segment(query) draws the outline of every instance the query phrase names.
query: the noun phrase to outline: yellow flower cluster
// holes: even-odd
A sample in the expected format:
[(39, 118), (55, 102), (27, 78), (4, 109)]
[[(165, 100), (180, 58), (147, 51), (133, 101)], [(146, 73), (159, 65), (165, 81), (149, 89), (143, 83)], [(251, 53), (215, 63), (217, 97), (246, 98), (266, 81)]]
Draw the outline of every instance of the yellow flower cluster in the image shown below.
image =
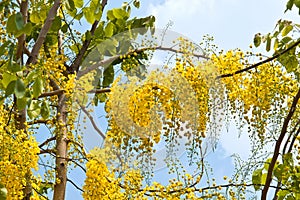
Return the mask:
[(145, 200), (151, 197), (154, 199), (165, 199), (169, 200), (178, 199), (189, 199), (194, 200), (198, 199), (213, 198), (220, 200), (225, 200), (225, 198), (222, 194), (220, 189), (216, 190), (214, 189), (203, 191), (197, 191), (194, 187), (190, 187), (201, 180), (201, 176), (194, 177), (189, 174), (182, 175), (182, 180), (170, 179), (169, 184), (165, 186), (157, 182), (153, 182), (151, 185), (143, 186), (144, 177), (141, 175), (140, 170), (124, 168), (123, 172), (116, 176), (116, 169), (110, 169), (111, 165), (108, 165), (104, 162), (108, 160), (107, 156), (97, 150), (90, 153), (89, 156), (89, 160), (86, 166), (87, 170), (85, 184), (83, 188), (84, 192), (83, 195), (84, 199), (95, 199), (95, 197), (102, 199), (138, 199)]
[[(232, 113), (240, 114), (247, 123), (251, 127), (253, 132), (257, 133), (261, 140), (262, 138), (263, 140), (267, 124), (271, 123), (267, 120), (277, 115), (279, 111), (286, 110), (283, 106), (286, 99), (286, 97), (291, 100), (298, 88), (297, 82), (294, 77), (288, 74), (278, 65), (273, 64), (272, 61), (259, 66), (255, 69), (251, 71), (234, 75), (231, 77), (223, 78), (222, 83), (226, 86), (227, 97), (230, 104)], [(219, 72), (219, 74), (225, 74), (232, 73), (238, 70), (245, 68), (245, 64), (247, 61), (244, 54), (239, 51), (229, 51), (219, 56), (212, 55), (212, 60)]]
[[(176, 69), (188, 82), (191, 86), (193, 90), (195, 96), (197, 100), (196, 102), (198, 106), (198, 118), (194, 119), (195, 121), (192, 123), (196, 124), (196, 134), (197, 132), (200, 137), (205, 137), (206, 126), (208, 121), (207, 114), (209, 110), (208, 104), (209, 98), (209, 85), (210, 85), (206, 77), (204, 76), (209, 75), (203, 69), (200, 65), (196, 66), (187, 65), (184, 59), (181, 63), (180, 58), (176, 63)], [(185, 109), (185, 112), (192, 113), (196, 112), (192, 110), (187, 111)], [(193, 119), (192, 116), (189, 116), (189, 119)], [(186, 100), (189, 101), (191, 100)]]
[(33, 169), (37, 170), (38, 157), (39, 149), (38, 144), (33, 137), (26, 135), (30, 133), (25, 134), (23, 130), (18, 130), (11, 124), (7, 126), (6, 124), (10, 113), (1, 106), (0, 113), (0, 178), (0, 183), (4, 185), (8, 192), (7, 197), (8, 200), (13, 199), (22, 199), (23, 195), (23, 190), (28, 181), (31, 181), (33, 177), (31, 171)]
[(92, 200), (96, 198), (103, 199), (103, 200), (108, 199), (126, 199), (124, 195), (121, 191), (121, 189), (118, 183), (120, 180), (116, 179), (114, 176), (103, 162), (97, 159), (90, 159), (87, 164), (86, 167), (87, 168), (86, 175), (85, 184), (83, 188), (84, 192), (83, 194), (83, 198), (87, 200)]

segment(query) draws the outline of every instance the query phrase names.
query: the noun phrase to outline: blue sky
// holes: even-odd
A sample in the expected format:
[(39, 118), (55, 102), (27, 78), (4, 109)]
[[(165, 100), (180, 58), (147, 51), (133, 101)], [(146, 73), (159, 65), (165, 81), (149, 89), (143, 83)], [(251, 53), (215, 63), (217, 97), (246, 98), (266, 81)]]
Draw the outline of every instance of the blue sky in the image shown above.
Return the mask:
[[(215, 43), (221, 49), (226, 49), (224, 50), (240, 48), (246, 51), (253, 40), (253, 36), (258, 32), (265, 33), (271, 32), (274, 28), (276, 23), (279, 19), (291, 19), (296, 22), (300, 18), (296, 10), (284, 14), (286, 1), (278, 0), (188, 0), (151, 0), (147, 1), (141, 1), (141, 6), (140, 10), (132, 9), (132, 16), (146, 16), (152, 13), (156, 18), (156, 26), (163, 29), (170, 20), (174, 23), (170, 30), (177, 32), (186, 36), (195, 42), (200, 42), (203, 35), (208, 34), (215, 37)], [(231, 124), (228, 132), (223, 131), (220, 137), (220, 145), (213, 157), (208, 157), (213, 167), (220, 166), (216, 168), (215, 175), (220, 178), (233, 172), (233, 163), (230, 156), (235, 153), (240, 154), (242, 158), (246, 159), (248, 157), (250, 148), (248, 136), (244, 133), (239, 138), (237, 130), (233, 124)], [(96, 134), (93, 135), (92, 127), (88, 126), (87, 131), (90, 135), (84, 138), (89, 148), (99, 145)], [(79, 193), (69, 183), (67, 194), (67, 199), (82, 199)], [(80, 183), (83, 175), (75, 171), (70, 174), (75, 180), (74, 182)], [(112, 0), (107, 2), (109, 7), (119, 7), (123, 1), (114, 1)], [(162, 180), (165, 170), (158, 170), (155, 175), (156, 180)], [(101, 125), (101, 120), (98, 122), (103, 131), (106, 125)]]

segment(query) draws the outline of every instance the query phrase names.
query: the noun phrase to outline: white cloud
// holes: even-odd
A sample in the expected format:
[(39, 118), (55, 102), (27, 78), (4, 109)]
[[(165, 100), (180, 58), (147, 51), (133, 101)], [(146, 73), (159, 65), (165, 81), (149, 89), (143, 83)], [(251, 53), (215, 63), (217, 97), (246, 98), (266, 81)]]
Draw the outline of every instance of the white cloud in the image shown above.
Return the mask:
[(284, 11), (286, 2), (282, 1), (264, 0), (266, 1), (256, 0), (249, 1), (247, 0), (204, 0), (153, 0), (147, 7), (146, 13), (156, 15), (156, 25), (160, 28), (165, 27), (170, 20), (174, 22), (174, 24), (171, 29), (189, 37), (195, 41), (199, 42), (204, 34), (209, 34), (214, 36), (218, 45), (222, 48), (229, 49), (233, 49), (238, 47), (243, 49), (248, 47), (251, 42), (252, 44), (253, 36), (258, 32), (266, 33), (272, 31), (277, 21), (281, 18), (285, 18)]
[(231, 122), (231, 124), (228, 128), (228, 131), (224, 130), (221, 134), (220, 139), (220, 143), (222, 147), (225, 151), (225, 155), (223, 156), (230, 156), (234, 154), (238, 154), (243, 160), (245, 160), (250, 157), (251, 148), (250, 143), (250, 139), (248, 133), (246, 129), (244, 129), (240, 130), (242, 131), (241, 135), (239, 135), (238, 129), (235, 125), (234, 126), (235, 122)]
[(191, 21), (195, 20), (195, 16), (197, 16), (200, 14), (204, 15), (209, 12), (213, 11), (214, 0), (188, 0), (190, 1), (182, 0), (166, 0), (164, 3), (156, 5), (154, 4), (150, 4), (148, 11), (149, 14), (154, 14), (152, 15), (157, 16), (157, 25), (161, 27), (165, 26), (170, 20), (176, 22), (176, 24), (180, 24), (182, 23), (186, 24), (191, 22)]

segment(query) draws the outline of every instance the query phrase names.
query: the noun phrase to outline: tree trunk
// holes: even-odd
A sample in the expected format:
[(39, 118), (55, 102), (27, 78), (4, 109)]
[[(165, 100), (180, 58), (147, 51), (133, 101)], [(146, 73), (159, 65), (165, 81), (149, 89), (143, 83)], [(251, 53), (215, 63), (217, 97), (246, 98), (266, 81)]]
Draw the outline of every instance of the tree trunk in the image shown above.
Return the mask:
[(57, 121), (60, 125), (58, 127), (56, 138), (56, 180), (54, 188), (53, 200), (63, 200), (65, 199), (65, 195), (67, 178), (67, 148), (68, 142), (67, 133), (67, 129), (66, 125), (67, 117), (66, 106), (67, 108), (66, 102), (65, 95), (63, 94), (59, 96), (58, 110), (57, 108), (58, 114)]

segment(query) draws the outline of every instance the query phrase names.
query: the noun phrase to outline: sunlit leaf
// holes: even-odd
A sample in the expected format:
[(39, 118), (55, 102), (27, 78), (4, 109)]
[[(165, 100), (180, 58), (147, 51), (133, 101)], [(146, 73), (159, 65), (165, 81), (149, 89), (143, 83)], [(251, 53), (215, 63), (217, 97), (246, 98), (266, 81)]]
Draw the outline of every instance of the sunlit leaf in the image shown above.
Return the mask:
[(252, 175), (252, 183), (254, 184), (254, 188), (255, 190), (259, 190), (261, 182), (262, 182), (262, 169), (258, 169), (254, 171)]
[(15, 84), (15, 88), (14, 91), (17, 98), (21, 98), (25, 95), (26, 89), (24, 82), (20, 79), (17, 79)]
[(43, 79), (40, 77), (38, 77), (35, 81), (32, 87), (33, 91), (33, 98), (38, 98), (36, 97), (40, 96), (43, 91), (44, 87), (43, 86)]

